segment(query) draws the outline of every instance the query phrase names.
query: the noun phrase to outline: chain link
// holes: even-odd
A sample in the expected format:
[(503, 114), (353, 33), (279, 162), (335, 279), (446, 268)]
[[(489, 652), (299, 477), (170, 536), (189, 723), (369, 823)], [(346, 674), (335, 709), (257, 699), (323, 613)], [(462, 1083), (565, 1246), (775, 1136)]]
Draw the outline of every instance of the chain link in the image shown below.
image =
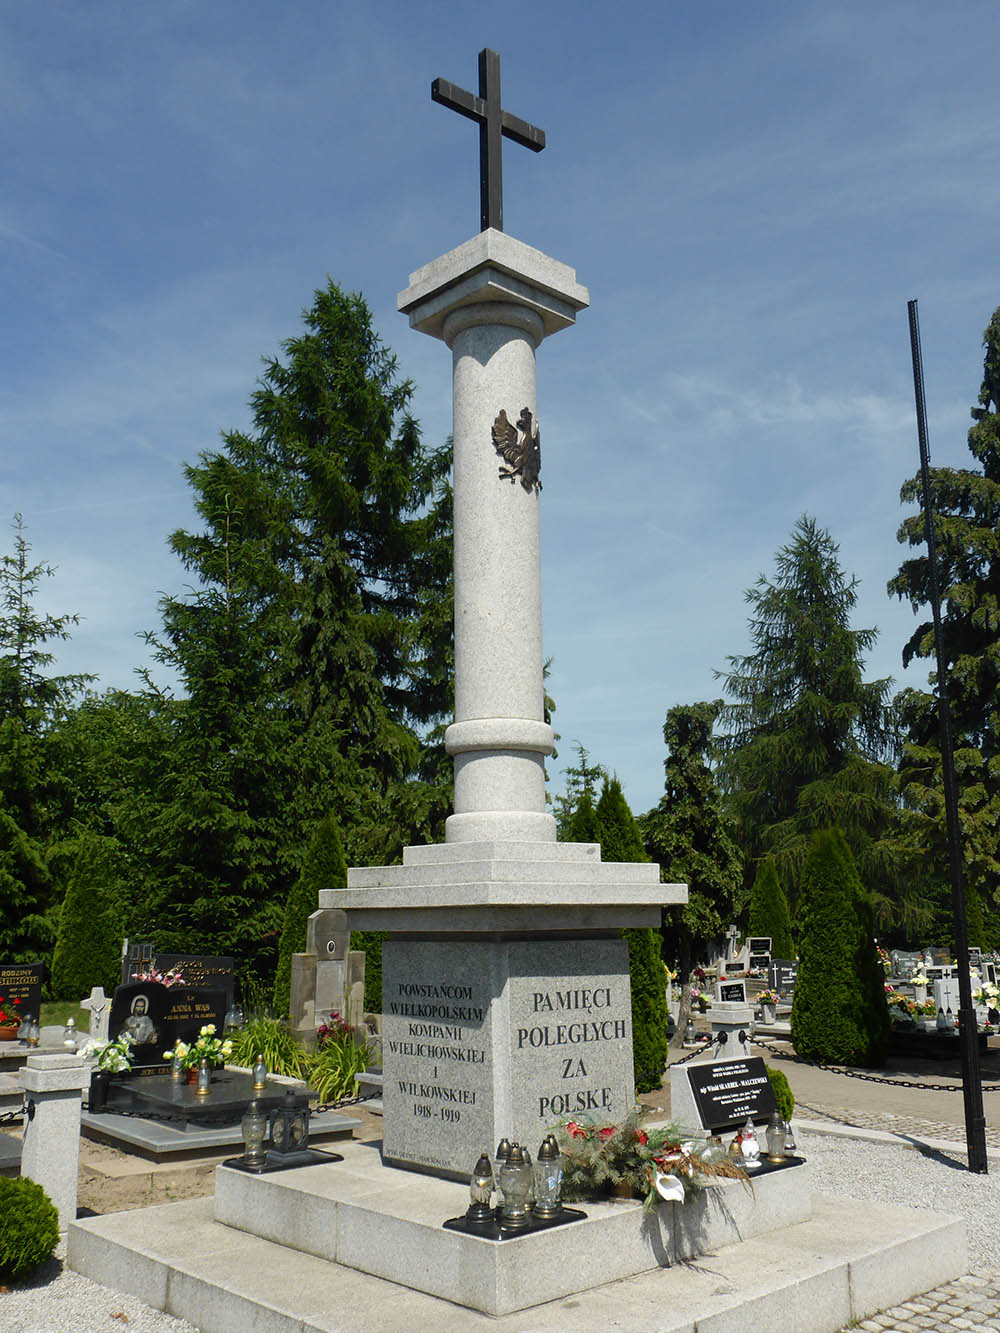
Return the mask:
[(22, 1101), (22, 1106), (14, 1110), (0, 1114), (0, 1124), (10, 1123), (16, 1120), (20, 1120), (25, 1114), (25, 1108)]
[(713, 1047), (722, 1045), (721, 1037), (717, 1037), (708, 1042), (699, 1044), (696, 1050), (678, 1060), (671, 1063), (670, 1068), (674, 1068), (710, 1051)]
[[(751, 1037), (752, 1043), (785, 1059), (829, 1072), (840, 1074), (846, 1077), (895, 1087), (934, 1091), (957, 1092), (963, 1091), (963, 1085), (932, 1083), (873, 1075), (858, 1071), (807, 1060), (795, 1053), (775, 1046), (756, 1037)], [(1000, 1091), (1000, 1084), (982, 1086), (982, 1092)]]

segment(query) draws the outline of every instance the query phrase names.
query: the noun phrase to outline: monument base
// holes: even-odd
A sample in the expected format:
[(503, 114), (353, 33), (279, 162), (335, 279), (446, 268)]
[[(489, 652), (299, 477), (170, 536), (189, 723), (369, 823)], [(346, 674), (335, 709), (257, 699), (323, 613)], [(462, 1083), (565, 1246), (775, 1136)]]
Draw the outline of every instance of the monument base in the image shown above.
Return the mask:
[[(811, 1197), (808, 1165), (760, 1179), (752, 1197), (736, 1182), (724, 1182), (687, 1204), (661, 1204), (648, 1216), (639, 1203), (585, 1204), (585, 1221), (498, 1244), (444, 1229), (443, 1221), (465, 1209), (469, 1193), (459, 1185), (382, 1167), (375, 1147), (346, 1145), (344, 1163), (262, 1178), (219, 1169), (215, 1204), (205, 1199), (79, 1221), (69, 1227), (67, 1264), (71, 1268), (195, 1324), (206, 1333), (249, 1327), (325, 1333), (359, 1327), (461, 1329), (497, 1327), (490, 1319), (510, 1314), (510, 1329), (566, 1329), (567, 1305), (543, 1305), (574, 1293), (570, 1324), (581, 1329), (655, 1326), (664, 1333), (710, 1325), (720, 1333), (755, 1327), (829, 1333), (967, 1271), (965, 1235), (962, 1220), (925, 1212)], [(514, 1312), (535, 1306), (529, 1326)]]

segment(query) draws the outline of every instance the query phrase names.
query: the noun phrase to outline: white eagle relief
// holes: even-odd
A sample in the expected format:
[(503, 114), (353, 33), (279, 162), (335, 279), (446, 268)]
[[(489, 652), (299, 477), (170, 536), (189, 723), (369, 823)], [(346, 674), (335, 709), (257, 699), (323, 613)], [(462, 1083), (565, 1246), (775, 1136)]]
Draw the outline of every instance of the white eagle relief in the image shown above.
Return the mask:
[(493, 425), (492, 436), (495, 449), (508, 466), (499, 468), (499, 479), (510, 480), (512, 486), (519, 475), (523, 489), (527, 492), (540, 491), (540, 437), (539, 424), (529, 409), (524, 407), (515, 425), (508, 420), (505, 410), (501, 409)]

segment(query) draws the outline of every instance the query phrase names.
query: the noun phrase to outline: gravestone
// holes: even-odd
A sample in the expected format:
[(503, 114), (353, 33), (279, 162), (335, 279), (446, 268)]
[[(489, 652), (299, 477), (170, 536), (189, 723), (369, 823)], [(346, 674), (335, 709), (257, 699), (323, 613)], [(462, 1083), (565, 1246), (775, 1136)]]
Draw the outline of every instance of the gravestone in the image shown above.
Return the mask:
[(182, 976), (186, 987), (199, 990), (224, 991), (226, 998), (226, 1008), (232, 1007), (235, 997), (234, 957), (156, 952), (153, 959), (153, 968), (160, 973), (177, 972)]
[(728, 979), (718, 981), (716, 985), (716, 999), (720, 1001), (746, 1004), (746, 982), (741, 979), (732, 981)]
[(768, 969), (771, 959), (769, 953), (750, 953), (748, 959), (748, 969), (756, 971), (764, 972)]
[(225, 991), (178, 986), (168, 988), (156, 982), (131, 982), (116, 988), (109, 1019), (109, 1035), (113, 1039), (125, 1031), (133, 1038), (133, 1067), (146, 1067), (165, 1064), (165, 1052), (179, 1040), (188, 1043), (196, 1039), (202, 1026), (214, 1023), (218, 1036), (222, 1035), (227, 1003)]
[(17, 1011), (22, 1018), (29, 1014), (37, 1021), (40, 1017), (42, 986), (48, 975), (48, 970), (44, 963), (0, 963), (0, 994), (13, 1005), (14, 1000), (19, 1002)]
[(92, 1040), (102, 1042), (108, 1040), (111, 1000), (104, 993), (103, 987), (94, 987), (88, 997), (80, 1002), (80, 1007), (89, 1010), (90, 1014), (88, 1034)]
[(908, 980), (913, 976), (921, 973), (924, 967), (923, 956), (920, 952), (912, 952), (895, 949), (890, 954), (892, 969), (891, 975), (902, 980)]
[(770, 958), (772, 937), (749, 937), (747, 947), (749, 955), (766, 955)]
[(772, 959), (769, 964), (768, 971), (768, 983), (770, 988), (776, 990), (783, 998), (790, 998), (794, 993), (798, 967), (798, 961), (776, 959)]
[(307, 928), (307, 953), (315, 954), (315, 1014), (326, 1015), (335, 1010), (347, 1018), (349, 986), (347, 973), (350, 944), (350, 932), (346, 912), (334, 909), (321, 909), (310, 916)]
[(933, 996), (936, 1007), (947, 1013), (949, 1009), (957, 1016), (960, 1005), (960, 995), (958, 978), (953, 976), (933, 980), (932, 984)]

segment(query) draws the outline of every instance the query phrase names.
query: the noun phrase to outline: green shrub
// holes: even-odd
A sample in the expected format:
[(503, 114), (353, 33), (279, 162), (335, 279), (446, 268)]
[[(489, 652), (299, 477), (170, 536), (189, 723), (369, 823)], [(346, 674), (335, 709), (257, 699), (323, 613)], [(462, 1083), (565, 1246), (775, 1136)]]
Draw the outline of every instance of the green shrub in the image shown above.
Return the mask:
[(59, 1240), (58, 1212), (40, 1185), (26, 1177), (14, 1179), (0, 1177), (0, 1278), (16, 1280), (30, 1273), (51, 1256)]
[(122, 935), (115, 908), (118, 887), (120, 883), (118, 845), (113, 839), (90, 834), (80, 838), (59, 916), (58, 932), (52, 960), (51, 992), (54, 999), (78, 1001), (88, 996), (92, 987), (102, 985), (110, 995), (119, 977)]
[(387, 932), (359, 931), (351, 933), (350, 942), (350, 950), (362, 950), (365, 954), (364, 1011), (381, 1015), (383, 1007), (382, 986), (382, 942), (389, 937)]
[(757, 870), (750, 896), (747, 934), (751, 936), (771, 937), (771, 957), (791, 960), (795, 957), (789, 908), (786, 896), (779, 881), (775, 864), (772, 857), (768, 856), (762, 860)]
[(338, 1101), (355, 1096), (358, 1090), (357, 1075), (367, 1068), (369, 1056), (367, 1044), (359, 1043), (351, 1033), (323, 1041), (310, 1061), (308, 1084), (315, 1089), (322, 1103)]
[(794, 1111), (795, 1099), (785, 1072), (766, 1064), (766, 1073), (776, 1100), (779, 1113), (784, 1121), (789, 1122)]
[(305, 1078), (308, 1070), (308, 1055), (281, 1020), (271, 1017), (260, 1016), (252, 1018), (232, 1036), (233, 1048), (230, 1063), (251, 1068), (258, 1053), (263, 1054), (269, 1072), (296, 1078)]
[(308, 919), (318, 908), (318, 894), (321, 889), (347, 887), (347, 866), (337, 824), (331, 813), (319, 820), (305, 854), (301, 871), (287, 898), (283, 927), (280, 939), (274, 987), (274, 1008), (279, 1015), (288, 1015), (290, 1000), (291, 958), (294, 953), (306, 951)]
[(792, 1007), (791, 1034), (797, 1053), (805, 1059), (829, 1064), (880, 1065), (885, 1061), (889, 1034), (889, 1019), (885, 1002), (882, 970), (875, 951), (872, 907), (842, 833), (835, 828), (815, 833), (806, 860), (800, 892), (799, 966)]

